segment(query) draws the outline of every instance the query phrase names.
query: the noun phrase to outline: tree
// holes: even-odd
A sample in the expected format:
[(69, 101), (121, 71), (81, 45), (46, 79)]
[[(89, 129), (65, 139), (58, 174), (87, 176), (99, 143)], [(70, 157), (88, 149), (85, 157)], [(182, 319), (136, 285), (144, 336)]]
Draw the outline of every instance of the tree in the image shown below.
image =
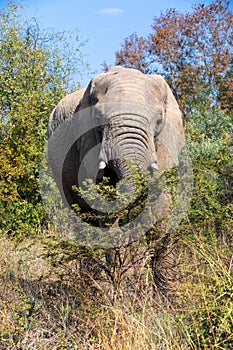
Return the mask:
[[(144, 72), (151, 72), (163, 74), (170, 85), (183, 111), (187, 113), (195, 109), (200, 109), (218, 107), (231, 111), (232, 107), (233, 95), (232, 69), (233, 61), (233, 14), (229, 7), (229, 1), (221, 0), (217, 0), (208, 5), (198, 4), (193, 6), (192, 12), (183, 14), (174, 9), (169, 9), (159, 17), (155, 17), (152, 26), (152, 31), (147, 38), (139, 38), (135, 35), (128, 37), (125, 41), (121, 48), (116, 54), (116, 63), (130, 67), (134, 67), (139, 69)], [(136, 55), (139, 51), (140, 55)]]
[(134, 68), (139, 70), (145, 73), (150, 73), (150, 69), (149, 68), (151, 64), (150, 58), (148, 56), (149, 46), (147, 41), (142, 37), (139, 38), (136, 33), (134, 33), (129, 36), (130, 37), (125, 39), (124, 45), (124, 49), (120, 50), (117, 54), (117, 64), (126, 66), (129, 68)]
[[(18, 13), (19, 6), (14, 3), (9, 3), (7, 8), (0, 12), (0, 47), (1, 51), (0, 64), (0, 101), (0, 191), (1, 226), (6, 232), (21, 233), (30, 232), (32, 228), (42, 224), (45, 217), (41, 201), (38, 181), (40, 161), (44, 146), (48, 117), (56, 103), (74, 86), (71, 76), (77, 73), (76, 59), (83, 63), (81, 51), (77, 51), (68, 44), (69, 33), (57, 33), (41, 30), (36, 20), (24, 21)], [(80, 49), (81, 42), (76, 45)]]

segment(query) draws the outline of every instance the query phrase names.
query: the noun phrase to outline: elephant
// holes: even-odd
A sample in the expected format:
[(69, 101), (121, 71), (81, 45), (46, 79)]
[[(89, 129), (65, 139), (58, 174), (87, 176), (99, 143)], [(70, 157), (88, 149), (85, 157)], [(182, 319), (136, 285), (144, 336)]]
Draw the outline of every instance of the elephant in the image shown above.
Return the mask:
[[(112, 178), (113, 183), (126, 177), (129, 171), (125, 160), (130, 160), (133, 164), (137, 163), (142, 171), (149, 169), (156, 171), (160, 169), (168, 169), (178, 165), (178, 156), (185, 143), (181, 112), (175, 99), (168, 85), (161, 75), (146, 75), (135, 69), (118, 66), (114, 66), (106, 73), (102, 73), (93, 78), (86, 89), (80, 89), (64, 97), (54, 109), (49, 119), (48, 134), (50, 141), (49, 155), (50, 163), (55, 179), (57, 174), (56, 163), (61, 151), (64, 146), (63, 141), (59, 140), (60, 135), (52, 138), (59, 127), (65, 121), (72, 119), (77, 114), (76, 128), (80, 128), (85, 124), (89, 123), (86, 133), (75, 142), (67, 153), (62, 170), (62, 182), (59, 187), (63, 195), (64, 201), (70, 205), (77, 203), (84, 209), (88, 210), (89, 206), (72, 190), (73, 185), (79, 186), (78, 177), (79, 167), (87, 152), (96, 146), (96, 151), (89, 162), (83, 166), (82, 181), (90, 174), (88, 166), (94, 170), (94, 175), (100, 176), (105, 174)], [(89, 108), (93, 109), (87, 116), (78, 115)], [(101, 119), (106, 121), (96, 121)]]
[[(182, 114), (169, 86), (161, 75), (147, 75), (135, 69), (118, 66), (114, 66), (105, 73), (98, 74), (90, 82), (87, 88), (78, 90), (64, 97), (54, 109), (49, 119), (48, 127), (49, 147), (49, 162), (63, 199), (68, 207), (78, 203), (81, 209), (88, 212), (91, 206), (78, 193), (73, 190), (73, 186), (81, 187), (81, 182), (87, 178), (92, 178), (96, 184), (104, 176), (108, 176), (113, 186), (127, 178), (131, 170), (128, 164), (128, 160), (142, 173), (147, 171), (154, 173), (177, 166), (179, 162), (179, 154), (185, 144), (184, 132), (182, 122)], [(62, 126), (66, 121), (70, 125), (63, 133)], [(129, 184), (127, 191), (132, 190)], [(61, 162), (58, 157), (63, 157)]]

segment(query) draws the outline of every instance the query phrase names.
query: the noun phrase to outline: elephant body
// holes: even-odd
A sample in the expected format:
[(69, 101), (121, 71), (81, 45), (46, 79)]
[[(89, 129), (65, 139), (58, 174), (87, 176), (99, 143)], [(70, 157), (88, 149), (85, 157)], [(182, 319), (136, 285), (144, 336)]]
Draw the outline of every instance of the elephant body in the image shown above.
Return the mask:
[[(106, 73), (100, 74), (93, 78), (86, 89), (79, 90), (63, 98), (55, 108), (50, 116), (48, 128), (49, 144), (49, 160), (54, 176), (64, 200), (68, 205), (78, 203), (83, 210), (89, 210), (89, 206), (73, 190), (73, 185), (80, 186), (80, 182), (90, 177), (96, 182), (101, 176), (106, 175), (112, 178), (112, 184), (127, 177), (130, 171), (127, 165), (127, 161), (137, 165), (139, 171), (166, 169), (178, 165), (178, 155), (184, 145), (184, 137), (181, 113), (170, 88), (162, 77), (158, 75), (146, 75), (136, 70), (115, 66)], [(65, 121), (72, 124), (75, 117), (75, 124), (70, 127), (72, 134), (83, 129), (82, 135), (76, 139), (74, 134), (74, 142), (66, 153), (62, 166), (62, 174), (57, 167), (58, 159), (70, 134), (66, 131), (62, 136), (62, 127)]]
[[(111, 185), (116, 186), (119, 181), (126, 180), (126, 192), (133, 192), (131, 185), (127, 185), (127, 178), (132, 170), (129, 163), (136, 167), (136, 171), (142, 174), (149, 172), (153, 174), (178, 165), (178, 157), (180, 152), (185, 144), (181, 113), (177, 103), (168, 85), (160, 75), (146, 75), (136, 70), (117, 66), (112, 68), (106, 73), (100, 74), (93, 78), (86, 89), (79, 90), (63, 98), (54, 109), (49, 119), (48, 132), (49, 139), (48, 148), (49, 163), (64, 202), (69, 207), (77, 203), (83, 212), (89, 212), (92, 206), (79, 194), (73, 190), (73, 186), (81, 187), (82, 181), (90, 178), (96, 183), (104, 176), (110, 177)], [(164, 291), (167, 279), (171, 254), (167, 252), (168, 246), (166, 237), (155, 248), (155, 252), (151, 259), (155, 279)], [(155, 212), (163, 212), (167, 199), (164, 193), (160, 191), (159, 198), (153, 208)], [(119, 251), (113, 253), (111, 248), (107, 251), (106, 258), (107, 262), (114, 260), (112, 265), (120, 255)], [(107, 235), (118, 231), (114, 224), (111, 230)], [(147, 221), (150, 215), (142, 216), (141, 221)], [(115, 223), (120, 222), (117, 214)], [(130, 225), (125, 232), (129, 232)]]

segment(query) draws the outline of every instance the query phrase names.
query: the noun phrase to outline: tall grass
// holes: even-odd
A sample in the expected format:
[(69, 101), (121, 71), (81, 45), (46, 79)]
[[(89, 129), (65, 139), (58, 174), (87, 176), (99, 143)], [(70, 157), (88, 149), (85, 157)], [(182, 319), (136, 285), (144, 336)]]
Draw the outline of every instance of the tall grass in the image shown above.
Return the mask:
[[(177, 291), (171, 301), (153, 291), (151, 287), (151, 270), (145, 267), (143, 283), (139, 276), (133, 276), (134, 289), (126, 278), (116, 291), (101, 270), (99, 278), (95, 278), (96, 268), (93, 261), (82, 253), (74, 243), (65, 246), (62, 238), (57, 237), (57, 244), (54, 243), (54, 233), (49, 232), (44, 236), (26, 240), (17, 245), (5, 237), (0, 240), (1, 255), (0, 264), (1, 283), (0, 288), (0, 349), (33, 349), (113, 349), (117, 350), (144, 349), (231, 349), (233, 345), (233, 306), (232, 261), (230, 245), (221, 244), (214, 238), (204, 239), (199, 229), (195, 230), (192, 225), (192, 232), (181, 240), (177, 257), (178, 273)], [(84, 267), (87, 257), (93, 269)]]

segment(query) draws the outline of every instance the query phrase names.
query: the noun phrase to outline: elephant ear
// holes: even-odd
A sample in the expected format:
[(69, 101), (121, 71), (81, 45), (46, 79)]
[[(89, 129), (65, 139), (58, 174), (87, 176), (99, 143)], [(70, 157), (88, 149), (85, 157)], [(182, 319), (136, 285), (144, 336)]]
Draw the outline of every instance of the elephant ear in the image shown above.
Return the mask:
[(83, 97), (85, 90), (86, 89), (80, 89), (64, 97), (53, 110), (50, 116), (48, 126), (48, 137), (52, 136), (51, 135), (58, 126), (64, 121), (71, 118), (78, 108)]
[(164, 124), (162, 130), (156, 138), (156, 145), (158, 162), (158, 166), (163, 169), (170, 168), (177, 166), (179, 162), (178, 157), (180, 152), (185, 145), (185, 141), (183, 128), (182, 121), (182, 115), (178, 105), (172, 92), (170, 88), (162, 76), (155, 75), (155, 78), (160, 80), (163, 87), (165, 114)]

